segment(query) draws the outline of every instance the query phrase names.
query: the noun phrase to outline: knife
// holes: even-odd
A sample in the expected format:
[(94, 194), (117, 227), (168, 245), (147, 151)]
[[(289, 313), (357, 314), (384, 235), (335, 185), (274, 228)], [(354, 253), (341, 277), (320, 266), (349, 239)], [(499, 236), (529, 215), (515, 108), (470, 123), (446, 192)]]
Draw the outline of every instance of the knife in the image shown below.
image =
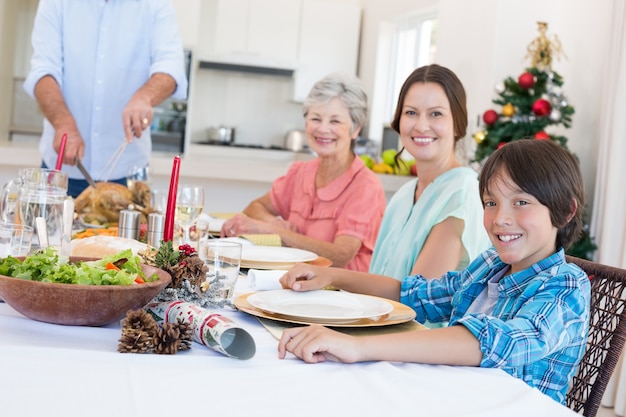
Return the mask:
[(64, 202), (63, 215), (62, 235), (61, 246), (61, 255), (65, 260), (69, 259), (71, 252), (71, 235), (73, 223), (74, 207), (74, 202), (71, 198), (67, 198)]
[(83, 175), (85, 179), (94, 189), (96, 188), (96, 184), (95, 182), (90, 175), (83, 165), (78, 156), (76, 156), (75, 161), (76, 165), (80, 171)]

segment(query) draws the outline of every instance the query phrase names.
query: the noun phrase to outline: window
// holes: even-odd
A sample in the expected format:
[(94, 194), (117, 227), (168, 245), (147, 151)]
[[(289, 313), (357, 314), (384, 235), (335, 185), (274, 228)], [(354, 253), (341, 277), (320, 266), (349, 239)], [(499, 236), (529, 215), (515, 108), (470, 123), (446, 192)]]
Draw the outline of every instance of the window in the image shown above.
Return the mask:
[(396, 102), (402, 85), (408, 75), (416, 68), (433, 62), (435, 51), (437, 22), (435, 12), (429, 12), (400, 18), (396, 21), (392, 36), (391, 55), (388, 91), (385, 119), (387, 123), (391, 121), (395, 112)]
[(394, 114), (400, 89), (409, 74), (417, 67), (434, 62), (436, 45), (437, 19), (436, 9), (422, 10), (412, 13), (405, 13), (393, 19), (383, 20), (379, 23), (375, 73), (372, 95), (369, 123), (367, 134), (374, 141), (380, 141), (380, 149), (397, 148), (399, 136), (389, 126)]

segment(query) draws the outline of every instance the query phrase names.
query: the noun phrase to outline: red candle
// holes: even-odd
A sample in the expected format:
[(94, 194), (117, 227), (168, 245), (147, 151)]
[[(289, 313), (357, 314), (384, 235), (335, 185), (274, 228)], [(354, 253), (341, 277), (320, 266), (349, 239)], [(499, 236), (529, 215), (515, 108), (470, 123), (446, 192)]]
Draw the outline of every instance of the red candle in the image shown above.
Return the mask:
[(64, 156), (65, 148), (67, 140), (67, 135), (65, 132), (62, 136), (61, 142), (59, 150), (56, 164), (55, 169), (57, 170), (61, 170)]
[(163, 241), (170, 241), (173, 239), (174, 223), (177, 194), (177, 189), (179, 180), (180, 162), (180, 156), (175, 156), (174, 158), (169, 191), (165, 219)]

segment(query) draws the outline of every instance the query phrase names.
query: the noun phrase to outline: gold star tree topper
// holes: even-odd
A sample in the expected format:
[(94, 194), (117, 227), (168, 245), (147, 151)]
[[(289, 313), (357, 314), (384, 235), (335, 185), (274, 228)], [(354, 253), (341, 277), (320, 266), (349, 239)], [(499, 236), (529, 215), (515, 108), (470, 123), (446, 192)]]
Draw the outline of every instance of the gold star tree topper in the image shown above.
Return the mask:
[(531, 42), (527, 48), (528, 52), (526, 58), (530, 58), (532, 66), (542, 70), (546, 69), (551, 70), (551, 66), (553, 58), (559, 59), (561, 56), (566, 57), (562, 49), (561, 43), (557, 36), (553, 34), (552, 39), (548, 38), (546, 34), (549, 25), (545, 22), (537, 22), (540, 35)]

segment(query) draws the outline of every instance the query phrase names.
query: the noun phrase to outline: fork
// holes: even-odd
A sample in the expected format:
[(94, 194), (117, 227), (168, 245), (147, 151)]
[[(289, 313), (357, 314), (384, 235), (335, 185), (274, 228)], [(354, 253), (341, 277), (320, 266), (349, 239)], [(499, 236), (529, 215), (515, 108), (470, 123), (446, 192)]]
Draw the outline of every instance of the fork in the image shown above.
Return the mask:
[(104, 167), (100, 175), (101, 181), (107, 182), (114, 170), (118, 164), (126, 148), (130, 142), (125, 138), (122, 143), (118, 147)]

